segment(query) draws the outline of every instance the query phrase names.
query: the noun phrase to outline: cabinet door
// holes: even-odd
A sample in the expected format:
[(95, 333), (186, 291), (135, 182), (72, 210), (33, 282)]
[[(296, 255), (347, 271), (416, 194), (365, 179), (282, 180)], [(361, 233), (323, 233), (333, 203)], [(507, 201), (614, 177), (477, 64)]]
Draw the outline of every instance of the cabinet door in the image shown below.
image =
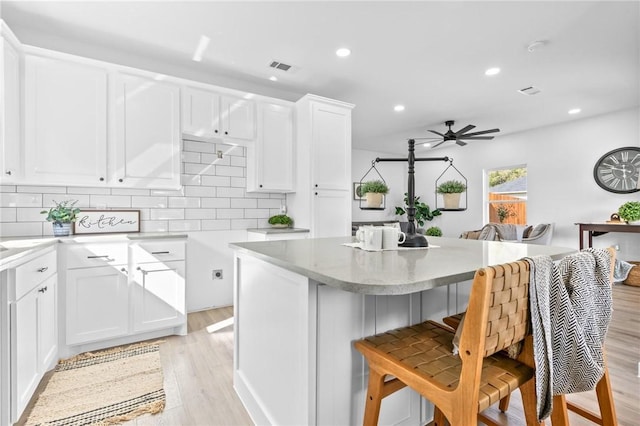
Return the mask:
[(11, 398), (12, 414), (13, 421), (17, 421), (30, 399), (40, 379), (38, 356), (38, 323), (37, 319), (38, 309), (38, 288), (36, 287), (11, 305), (13, 325), (13, 331), (11, 335), (11, 342), (12, 354), (11, 358), (12, 390)]
[(103, 267), (76, 269), (67, 271), (66, 293), (66, 344), (72, 345), (126, 335), (128, 331), (129, 315), (128, 305), (129, 299), (126, 266), (107, 266)]
[(351, 110), (337, 106), (318, 103), (312, 103), (312, 141), (311, 145), (312, 161), (312, 183), (314, 188), (327, 189), (340, 189), (349, 190), (351, 179)]
[(38, 289), (38, 361), (41, 373), (44, 373), (57, 357), (57, 342), (58, 338), (57, 327), (57, 276), (52, 276), (41, 284)]
[(169, 188), (176, 189), (180, 187), (180, 107), (179, 98), (180, 92), (178, 87), (155, 79), (125, 74), (116, 74), (114, 78), (114, 87), (113, 100), (115, 107), (115, 138), (111, 158), (111, 186), (158, 188)]
[(183, 325), (185, 320), (185, 261), (180, 261), (167, 262), (144, 263), (137, 266), (133, 272), (133, 327), (135, 332), (151, 330)]
[(259, 192), (290, 192), (294, 191), (293, 162), (293, 112), (292, 107), (275, 104), (260, 104), (258, 114), (258, 136), (255, 147), (247, 147), (247, 190)]
[(255, 140), (255, 103), (249, 100), (226, 96), (222, 96), (220, 104), (220, 119), (222, 123), (222, 136), (232, 138), (248, 140)]
[(349, 191), (327, 190), (315, 190), (312, 199), (312, 225), (311, 230), (313, 238), (351, 236), (351, 203)]
[(185, 88), (183, 91), (183, 100), (182, 105), (183, 117), (182, 122), (183, 128), (183, 132), (197, 136), (204, 137), (212, 137), (220, 135), (220, 125), (219, 121), (220, 111), (220, 96), (212, 92), (191, 88)]
[(0, 183), (11, 183), (18, 179), (22, 171), (20, 160), (21, 135), (20, 128), (20, 59), (18, 51), (3, 37), (1, 46), (2, 50), (3, 66), (0, 72), (0, 86), (3, 94), (0, 98), (0, 166)]
[(25, 61), (25, 178), (32, 183), (82, 185), (97, 186), (105, 183), (106, 178), (107, 108), (107, 75), (104, 70), (86, 65), (36, 56), (26, 56)]

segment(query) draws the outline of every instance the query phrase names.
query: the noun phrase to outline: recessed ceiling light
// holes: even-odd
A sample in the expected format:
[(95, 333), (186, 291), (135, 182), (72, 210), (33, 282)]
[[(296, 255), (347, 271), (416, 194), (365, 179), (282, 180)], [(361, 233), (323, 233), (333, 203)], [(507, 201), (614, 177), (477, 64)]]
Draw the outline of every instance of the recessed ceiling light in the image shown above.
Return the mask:
[(350, 55), (351, 54), (351, 50), (347, 48), (341, 48), (336, 51), (336, 55), (339, 57), (346, 57)]
[(394, 111), (399, 112), (403, 111), (405, 110), (405, 106), (403, 105), (398, 105), (394, 106)]
[(193, 58), (192, 56), (193, 61), (199, 62), (202, 60), (204, 52), (208, 46), (209, 42), (210, 42), (210, 38), (204, 35), (201, 35), (198, 45), (194, 53)]
[(275, 76), (270, 76), (269, 79), (270, 80), (276, 82), (274, 81), (278, 81), (278, 78)]
[(485, 75), (490, 76), (496, 75), (500, 73), (500, 68), (496, 67), (492, 68), (490, 68), (485, 71)]
[(580, 113), (581, 111), (581, 109), (579, 108), (573, 108), (568, 111), (568, 113), (573, 115), (576, 114)]

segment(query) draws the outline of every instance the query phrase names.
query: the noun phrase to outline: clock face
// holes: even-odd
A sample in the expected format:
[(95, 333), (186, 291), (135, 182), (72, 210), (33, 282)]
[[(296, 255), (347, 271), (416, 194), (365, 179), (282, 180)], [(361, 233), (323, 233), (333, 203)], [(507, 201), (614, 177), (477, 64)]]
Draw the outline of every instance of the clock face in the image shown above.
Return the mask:
[(594, 179), (599, 186), (608, 191), (616, 193), (631, 193), (639, 191), (638, 187), (638, 183), (640, 171), (640, 147), (626, 147), (613, 150), (605, 154), (596, 163), (594, 169)]

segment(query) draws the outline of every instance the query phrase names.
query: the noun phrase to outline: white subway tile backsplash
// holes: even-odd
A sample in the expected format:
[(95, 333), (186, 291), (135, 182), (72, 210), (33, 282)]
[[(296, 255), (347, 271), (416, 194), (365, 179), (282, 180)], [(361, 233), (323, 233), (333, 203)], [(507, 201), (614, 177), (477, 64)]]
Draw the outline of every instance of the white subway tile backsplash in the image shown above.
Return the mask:
[(225, 155), (223, 150), (223, 157), (219, 159), (217, 153), (209, 154), (205, 153), (201, 154), (201, 163), (205, 164), (216, 165), (220, 165), (227, 166), (231, 164), (230, 159), (234, 156), (230, 155)]
[(172, 220), (168, 222), (169, 224), (169, 231), (172, 232), (201, 231), (201, 222), (198, 220)]
[(132, 207), (139, 208), (164, 208), (168, 206), (168, 198), (163, 196), (146, 196), (142, 197), (134, 196), (131, 199), (131, 203)]
[(145, 221), (141, 221), (140, 232), (168, 232), (169, 228), (168, 221), (164, 220), (157, 221), (153, 220), (149, 220)]
[(150, 220), (180, 220), (184, 219), (184, 209), (170, 209), (167, 208), (163, 209), (150, 209)]
[(100, 195), (107, 195), (111, 193), (110, 188), (100, 187), (67, 187), (67, 194), (79, 194)]
[(241, 198), (245, 196), (245, 189), (243, 188), (220, 187), (219, 187), (217, 189), (217, 195), (218, 197)]
[(0, 193), (0, 207), (42, 207), (42, 194), (13, 193)]
[(94, 208), (102, 209), (109, 208), (107, 209), (120, 208), (131, 208), (131, 198), (133, 197), (127, 196), (103, 195), (90, 195), (90, 206)]
[(231, 208), (243, 208), (254, 209), (258, 207), (258, 200), (254, 199), (246, 198), (239, 198), (237, 199), (231, 199)]
[(258, 223), (258, 219), (232, 219), (231, 222), (231, 229), (234, 230), (244, 229), (251, 228), (256, 228)]
[(176, 196), (176, 197), (185, 195), (185, 189), (184, 187), (178, 190), (160, 190), (154, 189), (150, 190), (150, 195), (153, 196)]
[(0, 193), (9, 192), (16, 192), (16, 186), (12, 185), (0, 185)]
[(208, 175), (212, 176), (216, 175), (216, 166), (209, 164), (205, 164), (185, 163), (184, 172), (185, 174), (196, 175)]
[(274, 199), (268, 198), (270, 199), (262, 199), (258, 200), (258, 205), (257, 203), (258, 208), (278, 208), (281, 206), (282, 200), (278, 199)]
[(48, 208), (55, 206), (57, 202), (69, 201), (71, 202), (76, 201), (75, 206), (81, 208), (86, 208), (90, 207), (90, 195), (82, 194), (49, 194), (45, 193), (43, 196), (42, 203), (43, 207)]
[(261, 219), (267, 218), (267, 220), (270, 216), (269, 212), (270, 213), (269, 209), (245, 209), (244, 213), (244, 217), (248, 219), (249, 218), (263, 218)]
[(205, 187), (192, 186), (188, 187), (185, 187), (185, 195), (188, 197), (214, 197), (216, 192), (215, 188)]
[(216, 219), (216, 210), (212, 208), (196, 208), (192, 209), (188, 208), (185, 211), (185, 220), (198, 219)]
[[(32, 236), (38, 236), (43, 235), (43, 231), (42, 222), (2, 222), (0, 225), (0, 235), (3, 237)], [(50, 224), (47, 225), (51, 226)]]
[(201, 208), (230, 208), (230, 199), (228, 198), (202, 198), (201, 201)]
[(242, 209), (217, 209), (216, 214), (216, 218), (219, 219), (239, 219), (244, 218), (244, 210)]
[(0, 222), (15, 222), (17, 217), (17, 215), (16, 208), (0, 208)]
[(200, 163), (201, 161), (201, 154), (197, 152), (183, 152), (182, 155), (182, 161), (185, 163)]
[(229, 187), (231, 182), (230, 177), (224, 176), (201, 176), (201, 186)]
[(201, 180), (199, 175), (190, 175), (185, 174), (181, 175), (181, 181), (182, 185), (187, 186), (198, 186), (201, 184)]
[(246, 167), (246, 158), (244, 157), (231, 156), (230, 159), (230, 165), (233, 166), (242, 167)]
[(185, 139), (183, 147), (184, 151), (189, 152), (207, 153), (211, 153), (215, 152), (215, 144), (207, 142), (191, 141)]
[(231, 230), (231, 220), (226, 219), (224, 220), (201, 220), (201, 230), (205, 231), (214, 230)]
[(43, 211), (49, 209), (45, 209), (41, 208), (16, 208), (17, 218), (17, 222), (40, 222), (46, 220), (46, 215), (41, 213)]
[(219, 176), (226, 176), (243, 177), (244, 175), (244, 168), (240, 167), (226, 166), (216, 166), (217, 174)]
[(64, 194), (67, 192), (66, 187), (39, 186), (17, 186), (17, 192), (28, 193), (56, 193), (60, 194), (60, 193)]
[(142, 196), (149, 196), (150, 194), (150, 190), (146, 189), (123, 188), (115, 188), (111, 189), (111, 195), (121, 195)]
[(200, 198), (194, 197), (168, 197), (168, 208), (199, 208), (201, 203)]
[(231, 177), (230, 182), (230, 186), (233, 187), (240, 187), (245, 188), (246, 186), (246, 178), (242, 177)]

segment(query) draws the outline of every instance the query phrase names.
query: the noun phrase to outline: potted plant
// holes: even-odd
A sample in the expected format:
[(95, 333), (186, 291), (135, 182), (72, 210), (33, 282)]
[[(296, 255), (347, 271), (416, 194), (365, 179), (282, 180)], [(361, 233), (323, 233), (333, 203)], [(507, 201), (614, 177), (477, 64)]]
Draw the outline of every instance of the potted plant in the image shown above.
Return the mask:
[(636, 201), (631, 201), (625, 203), (619, 207), (618, 213), (621, 219), (626, 221), (626, 222), (631, 224), (635, 224), (635, 222), (640, 222), (640, 202)]
[(371, 208), (380, 208), (383, 203), (383, 195), (388, 193), (389, 189), (387, 185), (383, 181), (379, 180), (375, 180), (373, 181), (369, 181), (362, 183), (359, 189), (361, 195), (365, 197), (367, 202), (367, 206)]
[(502, 204), (497, 207), (496, 212), (497, 215), (500, 223), (503, 223), (507, 218), (517, 216), (515, 215), (517, 214), (512, 211), (512, 207), (513, 206), (509, 205)]
[(425, 235), (429, 236), (433, 236), (440, 237), (443, 235), (441, 230), (439, 227), (435, 226), (429, 228), (425, 231)]
[(456, 180), (448, 180), (439, 184), (436, 189), (436, 192), (443, 195), (444, 205), (444, 209), (458, 209), (460, 200), (460, 194), (466, 191), (467, 187), (463, 182)]
[(60, 202), (56, 202), (54, 199), (55, 207), (41, 211), (41, 214), (47, 214), (46, 220), (52, 223), (54, 236), (68, 236), (70, 233), (71, 223), (75, 222), (80, 211), (80, 209), (74, 206), (78, 200), (67, 200)]
[[(429, 206), (421, 201), (419, 196), (414, 196), (415, 214), (415, 219), (418, 226), (424, 226), (425, 221), (429, 221), (433, 220), (433, 218), (442, 214), (439, 209), (431, 210)], [(395, 214), (398, 215), (402, 215), (406, 214), (406, 210), (408, 206), (408, 195), (406, 192), (404, 199), (405, 204), (404, 208), (396, 206), (395, 209), (396, 209)]]
[(293, 224), (293, 220), (288, 216), (283, 214), (278, 214), (280, 215), (275, 215), (269, 218), (268, 222), (272, 227), (277, 228), (285, 228), (289, 227)]

